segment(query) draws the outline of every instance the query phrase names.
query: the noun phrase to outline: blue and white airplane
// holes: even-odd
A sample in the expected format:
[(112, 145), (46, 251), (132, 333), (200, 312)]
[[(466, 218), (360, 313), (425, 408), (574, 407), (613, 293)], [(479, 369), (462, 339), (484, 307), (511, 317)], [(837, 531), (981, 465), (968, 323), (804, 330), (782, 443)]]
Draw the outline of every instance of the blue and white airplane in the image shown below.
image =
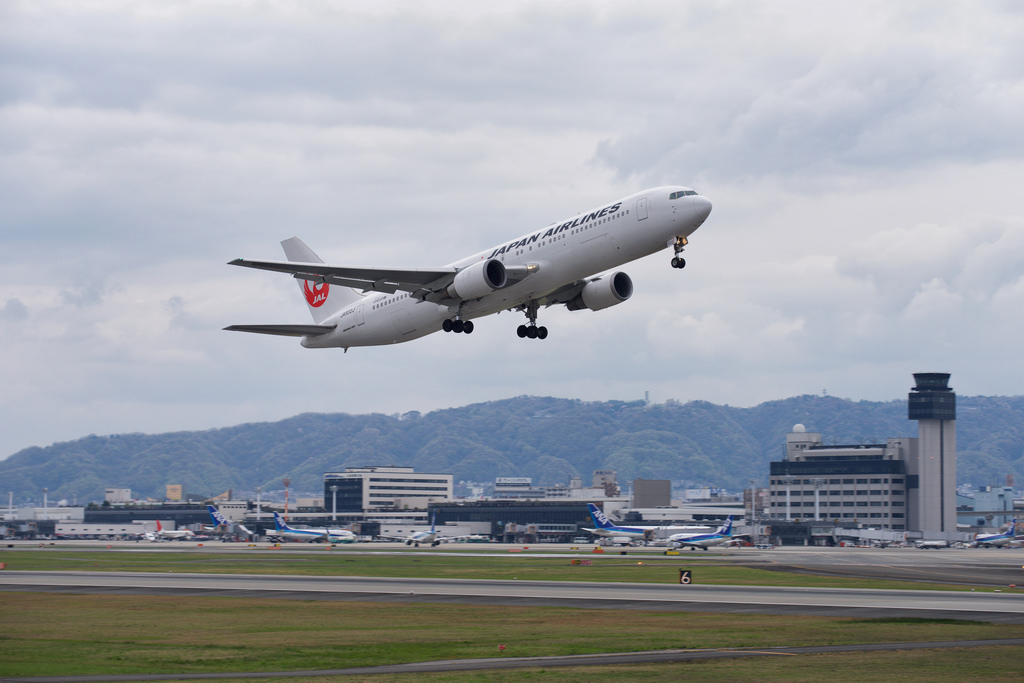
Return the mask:
[(339, 528), (313, 527), (294, 528), (289, 526), (283, 519), (279, 513), (274, 512), (274, 517), (277, 537), (289, 540), (311, 542), (348, 543), (356, 541), (356, 536), (352, 531)]
[(707, 550), (711, 547), (725, 544), (733, 540), (732, 529), (732, 515), (727, 518), (726, 524), (718, 528), (715, 532), (711, 533), (698, 534), (686, 533), (674, 534), (667, 539), (677, 547), (690, 547), (692, 551), (701, 548)]
[(653, 540), (658, 531), (687, 530), (691, 533), (698, 529), (704, 530), (708, 527), (693, 526), (618, 526), (613, 523), (595, 503), (588, 503), (588, 508), (592, 519), (595, 525), (594, 529), (584, 529), (595, 535), (606, 538), (622, 538), (643, 541)]
[(1002, 547), (1007, 545), (1019, 538), (1015, 535), (1016, 523), (1016, 519), (1012, 519), (1009, 523), (1008, 529), (1004, 532), (995, 534), (980, 534), (976, 536), (972, 544), (975, 547), (983, 546)]
[(439, 268), (417, 269), (327, 265), (296, 236), (281, 242), (288, 261), (232, 260), (230, 265), (288, 273), (298, 281), (315, 324), (231, 325), (225, 330), (298, 337), (305, 348), (343, 348), (396, 344), (437, 332), (472, 333), (475, 319), (508, 310), (523, 311), (528, 321), (517, 328), (519, 338), (546, 339), (548, 328), (537, 325), (538, 309), (560, 304), (571, 310), (601, 310), (628, 300), (633, 292), (632, 279), (617, 267), (669, 247), (675, 251), (671, 263), (676, 269), (686, 266), (681, 254), (691, 234), (701, 226), (712, 210), (712, 202), (688, 187), (664, 186), (645, 190), (554, 223)]
[(224, 516), (215, 506), (207, 504), (207, 507), (213, 521), (214, 530), (227, 530), (236, 527), (238, 531), (247, 536), (253, 536), (252, 532), (242, 524), (233, 522)]
[(387, 538), (403, 541), (406, 545), (418, 547), (422, 544), (428, 544), (432, 547), (436, 547), (440, 544), (471, 537), (469, 535), (449, 536), (443, 535), (438, 532), (436, 528), (436, 511), (431, 516), (431, 525), (429, 530), (424, 530), (415, 532), (409, 536), (402, 538), (383, 536), (383, 538)]

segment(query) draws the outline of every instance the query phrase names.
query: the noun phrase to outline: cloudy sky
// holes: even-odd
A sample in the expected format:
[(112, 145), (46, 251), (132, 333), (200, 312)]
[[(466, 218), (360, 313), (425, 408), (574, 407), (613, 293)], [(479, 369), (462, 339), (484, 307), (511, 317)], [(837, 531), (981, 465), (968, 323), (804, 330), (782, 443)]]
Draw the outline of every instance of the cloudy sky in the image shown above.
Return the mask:
[[(962, 395), (1016, 395), (1024, 392), (1021, 341), (1024, 315), (1024, 6), (1016, 2), (378, 2), (6, 0), (0, 11), (0, 455), (92, 434), (176, 431), (280, 419), (302, 412), (422, 412), (526, 394), (598, 400), (702, 400), (744, 406), (809, 392), (876, 401), (904, 398), (916, 371), (948, 371)], [(298, 234), (330, 264), (435, 267), (642, 188), (666, 183), (691, 185), (714, 201), (714, 212), (692, 239), (685, 271), (669, 268), (667, 251), (626, 266), (636, 290), (628, 303), (598, 313), (549, 308), (540, 319), (552, 332), (545, 342), (518, 339), (519, 313), (479, 320), (474, 335), (435, 335), (405, 345), (349, 351), (302, 349), (294, 339), (223, 332), (228, 323), (310, 322), (294, 282), (284, 275), (227, 267), (233, 257), (280, 259), (279, 240)]]

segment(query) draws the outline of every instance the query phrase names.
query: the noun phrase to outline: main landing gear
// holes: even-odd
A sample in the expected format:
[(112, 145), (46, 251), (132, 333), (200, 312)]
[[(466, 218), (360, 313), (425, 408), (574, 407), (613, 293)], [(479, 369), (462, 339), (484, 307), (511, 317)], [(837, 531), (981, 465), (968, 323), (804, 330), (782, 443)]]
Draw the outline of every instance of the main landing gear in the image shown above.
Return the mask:
[(517, 329), (517, 334), (520, 338), (541, 339), (545, 339), (548, 335), (548, 331), (546, 327), (533, 324), (527, 325), (519, 325)]
[(671, 266), (674, 268), (681, 269), (685, 267), (686, 263), (685, 259), (680, 256), (688, 242), (687, 237), (676, 237), (672, 244), (675, 254), (675, 255), (671, 260)]
[(536, 321), (537, 317), (538, 305), (536, 301), (530, 301), (525, 307), (525, 311), (529, 320), (529, 325), (520, 325), (517, 329), (517, 335), (521, 338), (539, 339), (544, 340), (548, 335), (548, 331), (546, 327), (542, 326), (537, 326)]
[(455, 318), (453, 319), (447, 319), (443, 321), (442, 326), (443, 331), (448, 332), (471, 334), (474, 329), (474, 323), (468, 320), (464, 321), (459, 318)]

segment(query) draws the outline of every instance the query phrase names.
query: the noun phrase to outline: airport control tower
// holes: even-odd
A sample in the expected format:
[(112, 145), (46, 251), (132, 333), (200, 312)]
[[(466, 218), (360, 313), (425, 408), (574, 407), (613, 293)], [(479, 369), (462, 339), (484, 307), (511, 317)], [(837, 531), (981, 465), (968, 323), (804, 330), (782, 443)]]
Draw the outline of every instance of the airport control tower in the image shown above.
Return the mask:
[(907, 502), (908, 528), (929, 532), (956, 532), (956, 395), (948, 385), (950, 373), (914, 373), (916, 385), (908, 396), (908, 419), (918, 421), (917, 455), (908, 460)]

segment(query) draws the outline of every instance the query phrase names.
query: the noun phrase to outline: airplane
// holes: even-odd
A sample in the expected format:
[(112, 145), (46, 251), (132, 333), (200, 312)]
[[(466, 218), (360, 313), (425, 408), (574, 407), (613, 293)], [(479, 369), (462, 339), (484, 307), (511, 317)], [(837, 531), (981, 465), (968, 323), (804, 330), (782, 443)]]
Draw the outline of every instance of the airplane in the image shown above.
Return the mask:
[(1016, 520), (1014, 517), (1009, 523), (1008, 529), (1004, 533), (990, 534), (980, 534), (976, 536), (971, 547), (1002, 547), (1012, 543), (1017, 537), (1015, 536)]
[(519, 338), (546, 339), (548, 328), (537, 325), (539, 308), (560, 304), (573, 311), (584, 309), (598, 311), (628, 300), (634, 291), (631, 277), (615, 268), (671, 246), (675, 252), (670, 265), (683, 269), (685, 262), (681, 255), (690, 235), (701, 226), (712, 210), (711, 201), (686, 186), (663, 186), (645, 190), (557, 222), (439, 268), (417, 269), (342, 266), (325, 264), (300, 238), (292, 237), (281, 242), (287, 261), (233, 259), (229, 265), (286, 273), (298, 280), (315, 324), (231, 325), (224, 330), (297, 337), (305, 348), (348, 348), (394, 344), (413, 340), (438, 331), (469, 334), (474, 330), (474, 319), (508, 310), (524, 312), (528, 321), (517, 328)]
[(588, 503), (588, 508), (595, 525), (594, 529), (584, 529), (595, 535), (606, 538), (620, 538), (645, 541), (653, 539), (657, 531), (686, 530), (692, 531), (699, 530), (706, 530), (708, 527), (696, 526), (619, 526), (612, 523), (599, 507), (593, 503)]
[(252, 532), (246, 528), (242, 523), (235, 523), (225, 517), (217, 508), (212, 505), (207, 505), (208, 510), (214, 523), (214, 527), (209, 530), (214, 531), (220, 529), (229, 529), (232, 527), (237, 527), (238, 531), (247, 536), (253, 536)]
[(394, 540), (402, 540), (408, 546), (413, 545), (418, 548), (421, 543), (428, 544), (432, 547), (445, 543), (461, 539), (471, 537), (469, 535), (451, 536), (442, 536), (436, 529), (435, 517), (436, 513), (431, 515), (431, 526), (429, 530), (418, 531), (407, 537), (403, 538), (397, 538), (384, 536), (383, 538), (394, 538)]
[(690, 547), (692, 551), (701, 548), (707, 551), (710, 547), (724, 544), (733, 540), (732, 531), (732, 515), (727, 518), (726, 524), (718, 528), (715, 532), (702, 534), (684, 533), (676, 534), (669, 536), (668, 541), (679, 547)]
[(312, 542), (348, 543), (355, 542), (356, 538), (355, 534), (349, 530), (338, 528), (312, 527), (297, 528), (291, 527), (285, 522), (279, 513), (273, 512), (277, 536), (289, 540)]
[(163, 529), (161, 522), (157, 519), (156, 524), (157, 529), (155, 533), (153, 531), (153, 538), (151, 539), (147, 536), (147, 540), (184, 540), (195, 536), (194, 532), (188, 529), (170, 530)]

